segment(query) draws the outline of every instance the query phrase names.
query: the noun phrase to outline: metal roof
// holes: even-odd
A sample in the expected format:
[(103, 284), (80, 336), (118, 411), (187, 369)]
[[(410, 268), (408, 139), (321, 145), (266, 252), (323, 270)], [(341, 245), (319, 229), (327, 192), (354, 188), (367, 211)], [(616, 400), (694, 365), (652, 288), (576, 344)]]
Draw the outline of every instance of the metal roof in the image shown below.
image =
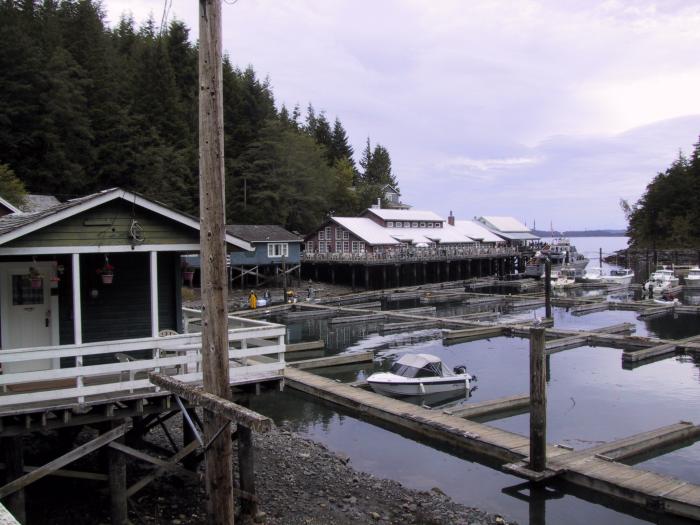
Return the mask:
[(411, 242), (415, 244), (421, 243), (464, 244), (474, 242), (472, 238), (468, 237), (457, 228), (448, 224), (440, 228), (389, 228), (381, 226), (371, 219), (364, 217), (333, 217), (332, 220), (370, 245), (397, 245), (401, 242)]
[(409, 221), (413, 222), (418, 221), (445, 221), (445, 219), (431, 211), (412, 210), (400, 209), (374, 208), (368, 208), (363, 214), (371, 213), (386, 221)]
[(503, 239), (481, 224), (475, 221), (467, 220), (456, 220), (454, 227), (457, 229), (463, 234), (477, 242), (488, 243), (503, 242)]
[(265, 242), (301, 242), (303, 238), (290, 232), (284, 228), (278, 225), (227, 225), (226, 230), (232, 235), (252, 243)]
[(480, 219), (487, 224), (500, 232), (530, 232), (530, 230), (523, 224), (513, 217), (501, 216), (482, 216)]
[(504, 238), (508, 240), (539, 240), (540, 238), (528, 232), (497, 232), (497, 235)]

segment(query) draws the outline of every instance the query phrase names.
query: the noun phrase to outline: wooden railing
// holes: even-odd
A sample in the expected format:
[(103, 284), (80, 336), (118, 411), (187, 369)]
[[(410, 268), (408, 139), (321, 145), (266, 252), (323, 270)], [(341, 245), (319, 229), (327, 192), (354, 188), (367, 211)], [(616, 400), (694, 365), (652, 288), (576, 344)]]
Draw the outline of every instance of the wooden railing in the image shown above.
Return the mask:
[(462, 248), (425, 249), (420, 248), (404, 252), (368, 253), (351, 253), (341, 252), (319, 253), (302, 253), (302, 262), (355, 262), (360, 263), (407, 262), (433, 261), (477, 257), (504, 257), (518, 255), (518, 249), (510, 247), (466, 247)]
[[(0, 408), (32, 403), (64, 400), (70, 402), (84, 403), (94, 396), (128, 395), (134, 391), (145, 392), (157, 390), (146, 377), (149, 371), (157, 371), (173, 376), (184, 382), (201, 382), (201, 334), (192, 329), (194, 316), (200, 314), (195, 309), (184, 312), (191, 333), (167, 336), (132, 339), (83, 344), (0, 350), (0, 363), (26, 363), (29, 368), (32, 361), (61, 359), (64, 368), (8, 373), (0, 375)], [(283, 376), (286, 328), (281, 325), (252, 320), (229, 317), (230, 328), (228, 334), (229, 345), (230, 383), (235, 384)], [(264, 363), (249, 358), (257, 356), (270, 356)], [(97, 364), (82, 365), (87, 361), (101, 361)], [(66, 361), (74, 361), (66, 367)]]

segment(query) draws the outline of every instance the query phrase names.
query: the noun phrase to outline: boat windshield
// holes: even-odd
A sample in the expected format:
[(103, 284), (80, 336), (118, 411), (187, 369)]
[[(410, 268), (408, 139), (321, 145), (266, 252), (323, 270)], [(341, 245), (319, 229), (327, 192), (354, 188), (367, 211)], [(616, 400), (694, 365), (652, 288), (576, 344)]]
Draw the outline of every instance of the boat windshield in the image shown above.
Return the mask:
[(390, 367), (390, 372), (394, 374), (409, 378), (432, 377), (440, 377), (442, 373), (441, 363), (430, 363), (420, 368), (406, 365), (396, 362)]

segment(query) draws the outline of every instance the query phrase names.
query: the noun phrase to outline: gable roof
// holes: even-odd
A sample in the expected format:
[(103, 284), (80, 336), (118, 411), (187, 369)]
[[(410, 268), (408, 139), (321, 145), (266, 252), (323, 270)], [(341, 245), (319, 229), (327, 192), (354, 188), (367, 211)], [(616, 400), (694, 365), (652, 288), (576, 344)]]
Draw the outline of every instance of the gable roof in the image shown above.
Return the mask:
[(445, 222), (445, 219), (431, 211), (412, 210), (400, 209), (376, 208), (369, 208), (363, 212), (363, 216), (365, 216), (369, 213), (371, 213), (385, 221), (433, 221)]
[(482, 216), (480, 220), (495, 229), (501, 232), (515, 232), (530, 233), (530, 230), (523, 224), (513, 217), (503, 216)]
[(11, 213), (18, 213), (21, 211), (20, 210), (8, 201), (0, 197), (0, 205), (6, 208)]
[(473, 240), (484, 243), (503, 242), (503, 239), (492, 232), (484, 226), (476, 221), (466, 220), (456, 220), (454, 227), (458, 229), (462, 233)]
[[(70, 200), (37, 212), (12, 214), (0, 217), (0, 245), (1, 245), (50, 225), (101, 205), (121, 198), (132, 204), (168, 218), (176, 222), (199, 231), (200, 227), (199, 219), (172, 209), (160, 203), (148, 199), (135, 193), (125, 191), (118, 188), (113, 188), (90, 195)], [(226, 233), (226, 243), (252, 252), (252, 246), (247, 242)]]
[(281, 226), (275, 225), (226, 225), (227, 232), (236, 237), (252, 243), (267, 242), (301, 242), (302, 238), (299, 236), (290, 232)]

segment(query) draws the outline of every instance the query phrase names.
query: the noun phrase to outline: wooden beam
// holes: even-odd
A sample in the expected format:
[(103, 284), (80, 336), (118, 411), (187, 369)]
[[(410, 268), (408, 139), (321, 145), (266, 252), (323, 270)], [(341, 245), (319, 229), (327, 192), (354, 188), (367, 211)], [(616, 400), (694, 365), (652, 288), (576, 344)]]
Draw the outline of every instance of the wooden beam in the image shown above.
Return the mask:
[(468, 419), (491, 415), (495, 413), (504, 412), (517, 409), (529, 407), (530, 399), (528, 394), (522, 394), (491, 400), (476, 403), (469, 403), (458, 408), (442, 410), (445, 414), (461, 417)]
[(149, 378), (153, 384), (157, 385), (186, 400), (193, 405), (201, 406), (209, 411), (218, 413), (230, 421), (240, 423), (258, 432), (268, 432), (272, 427), (272, 420), (238, 404), (205, 391), (193, 385), (186, 384), (165, 375), (151, 372)]
[(21, 489), (72, 462), (106, 445), (124, 435), (128, 427), (124, 424), (114, 429), (109, 431), (65, 454), (41, 467), (1, 487), (0, 488), (0, 499)]
[[(169, 470), (165, 468), (157, 468), (155, 471), (144, 477), (127, 489), (127, 497), (131, 497), (146, 486), (151, 482), (167, 472)], [(185, 447), (181, 449), (167, 460), (169, 463), (174, 463), (182, 459), (198, 448), (199, 444), (197, 440), (194, 440)]]
[(368, 352), (343, 354), (335, 356), (309, 359), (304, 360), (287, 362), (287, 365), (302, 370), (319, 368), (364, 362), (372, 362), (374, 358), (374, 351), (366, 351)]
[(317, 350), (321, 350), (325, 348), (325, 341), (321, 340), (304, 342), (299, 343), (287, 344), (285, 347), (285, 353), (301, 351)]
[(155, 465), (170, 471), (175, 474), (197, 480), (200, 478), (193, 472), (182, 467), (178, 464), (149, 455), (143, 452), (123, 444), (115, 441), (109, 444), (108, 446), (113, 449), (141, 460)]

